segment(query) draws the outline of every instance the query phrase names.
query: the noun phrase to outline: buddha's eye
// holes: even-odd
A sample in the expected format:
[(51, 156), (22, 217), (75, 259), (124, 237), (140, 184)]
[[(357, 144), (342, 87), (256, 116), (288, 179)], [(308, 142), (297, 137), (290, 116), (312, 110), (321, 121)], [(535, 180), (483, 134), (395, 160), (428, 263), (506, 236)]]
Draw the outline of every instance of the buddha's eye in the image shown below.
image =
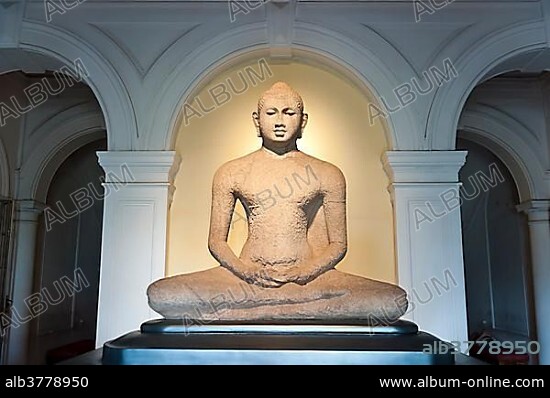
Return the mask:
[(266, 109), (266, 114), (269, 115), (275, 115), (276, 113), (276, 111), (272, 109), (268, 109), (267, 111)]
[(286, 114), (290, 116), (292, 116), (296, 114), (296, 112), (292, 110), (286, 110), (285, 113)]

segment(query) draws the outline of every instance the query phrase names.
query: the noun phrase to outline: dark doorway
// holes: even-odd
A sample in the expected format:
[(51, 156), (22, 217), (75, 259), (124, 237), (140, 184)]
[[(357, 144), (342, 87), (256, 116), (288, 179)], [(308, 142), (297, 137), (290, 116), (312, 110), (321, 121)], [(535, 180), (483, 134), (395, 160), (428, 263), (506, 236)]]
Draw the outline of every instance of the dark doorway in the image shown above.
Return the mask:
[(35, 291), (39, 292), (48, 306), (47, 310), (36, 319), (31, 332), (30, 353), (31, 363), (54, 363), (93, 349), (95, 344), (103, 214), (103, 197), (102, 179), (105, 174), (98, 164), (96, 152), (106, 150), (106, 139), (91, 143), (81, 148), (68, 157), (58, 169), (49, 187), (47, 199), (47, 207), (41, 220), (41, 232), (35, 277)]
[[(532, 282), (529, 261), (528, 225), (525, 215), (515, 210), (520, 201), (515, 181), (504, 163), (485, 147), (468, 140), (458, 139), (457, 149), (469, 151), (466, 163), (460, 172), (460, 179), (463, 184), (461, 191), (462, 203), (462, 223), (469, 340), (475, 341), (480, 339), (513, 342), (528, 342), (534, 338), (534, 320), (532, 308)], [(496, 362), (508, 361), (518, 363), (529, 361), (529, 356), (510, 355), (506, 358), (487, 358)]]

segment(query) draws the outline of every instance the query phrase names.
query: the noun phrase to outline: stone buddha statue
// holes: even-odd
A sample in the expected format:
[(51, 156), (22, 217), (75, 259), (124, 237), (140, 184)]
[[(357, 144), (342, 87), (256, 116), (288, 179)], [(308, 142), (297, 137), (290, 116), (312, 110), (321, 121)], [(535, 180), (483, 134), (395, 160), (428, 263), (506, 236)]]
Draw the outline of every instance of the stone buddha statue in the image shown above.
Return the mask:
[[(301, 137), (308, 120), (301, 96), (286, 83), (278, 82), (265, 92), (258, 101), (257, 111), (253, 113), (253, 121), (262, 143), (261, 148), (247, 155), (225, 163), (216, 172), (213, 179), (211, 213), (208, 246), (213, 257), (219, 262), (219, 266), (208, 270), (164, 278), (151, 284), (147, 291), (150, 307), (168, 319), (188, 318), (203, 320), (260, 321), (281, 320), (372, 320), (388, 322), (394, 321), (404, 314), (408, 304), (405, 291), (395, 285), (340, 272), (334, 268), (344, 257), (347, 251), (346, 182), (343, 174), (338, 167), (301, 152), (297, 147), (297, 140)], [(236, 255), (227, 243), (234, 208), (237, 200), (241, 202), (245, 210), (248, 224), (248, 237), (240, 255)]]

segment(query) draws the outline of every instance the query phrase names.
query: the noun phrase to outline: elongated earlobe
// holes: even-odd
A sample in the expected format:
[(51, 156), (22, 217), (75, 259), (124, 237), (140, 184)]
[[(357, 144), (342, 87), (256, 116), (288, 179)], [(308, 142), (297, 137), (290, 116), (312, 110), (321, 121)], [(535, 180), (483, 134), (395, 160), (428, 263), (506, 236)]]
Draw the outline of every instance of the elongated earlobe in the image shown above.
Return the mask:
[(253, 112), (252, 114), (253, 122), (255, 126), (257, 132), (257, 136), (260, 137), (261, 137), (261, 134), (259, 122), (259, 115), (257, 112)]
[(308, 114), (304, 113), (302, 116), (301, 128), (299, 133), (297, 137), (298, 139), (302, 138), (302, 134), (307, 124), (308, 120)]

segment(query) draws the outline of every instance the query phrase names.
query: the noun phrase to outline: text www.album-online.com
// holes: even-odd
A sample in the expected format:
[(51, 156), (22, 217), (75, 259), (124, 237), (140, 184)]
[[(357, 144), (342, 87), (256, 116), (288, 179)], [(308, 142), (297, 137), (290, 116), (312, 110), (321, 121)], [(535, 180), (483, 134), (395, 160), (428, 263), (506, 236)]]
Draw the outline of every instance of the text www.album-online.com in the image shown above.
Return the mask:
[(511, 387), (526, 388), (544, 388), (545, 384), (543, 379), (524, 379), (520, 378), (513, 380), (506, 378), (494, 378), (489, 376), (481, 378), (470, 378), (463, 380), (456, 378), (440, 378), (429, 376), (417, 379), (409, 378), (379, 378), (380, 387), (399, 388), (399, 387), (426, 388), (446, 387), (455, 388), (463, 387), (470, 388), (507, 388)]

